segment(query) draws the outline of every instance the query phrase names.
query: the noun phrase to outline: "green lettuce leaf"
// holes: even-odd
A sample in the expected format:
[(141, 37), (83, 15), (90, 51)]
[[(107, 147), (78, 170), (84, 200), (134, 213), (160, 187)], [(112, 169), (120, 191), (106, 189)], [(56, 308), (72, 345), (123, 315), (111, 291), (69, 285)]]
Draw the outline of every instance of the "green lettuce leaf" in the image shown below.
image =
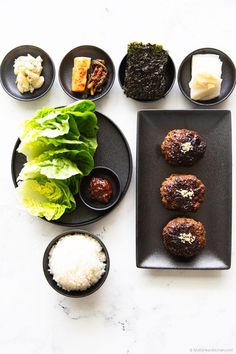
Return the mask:
[(63, 158), (54, 158), (46, 160), (39, 162), (37, 162), (34, 160), (25, 164), (19, 175), (19, 180), (23, 180), (35, 178), (41, 175), (45, 176), (49, 178), (58, 179), (63, 180), (71, 177), (71, 176), (79, 174), (82, 175), (82, 172), (77, 168), (76, 164), (67, 159)]
[(70, 128), (69, 124), (70, 114), (62, 114), (58, 111), (59, 112), (51, 112), (47, 115), (43, 117), (37, 115), (30, 119), (25, 121), (21, 127), (20, 136), (21, 141), (24, 140), (28, 141), (32, 141), (36, 140), (39, 136), (45, 136), (49, 138), (54, 138), (68, 133)]
[(89, 152), (85, 150), (77, 150), (61, 149), (59, 150), (52, 150), (46, 151), (31, 161), (26, 163), (20, 173), (18, 179), (20, 180), (24, 180), (28, 178), (34, 178), (39, 175), (43, 175), (49, 178), (59, 179), (63, 180), (69, 178), (74, 175), (78, 175), (83, 176), (88, 175), (94, 167), (94, 162), (93, 158)]
[(94, 112), (73, 112), (73, 117), (77, 125), (79, 131), (81, 135), (84, 135), (85, 137), (92, 138), (96, 136), (98, 127), (97, 126), (97, 118)]
[(95, 112), (96, 106), (94, 102), (89, 100), (81, 100), (83, 101), (78, 101), (70, 105), (63, 107), (56, 108), (56, 110), (60, 110), (62, 112), (72, 112), (76, 111), (83, 112), (89, 111), (91, 112)]
[(58, 150), (58, 148), (64, 148), (74, 150), (74, 149), (81, 150), (86, 150), (93, 156), (97, 148), (97, 141), (96, 137), (94, 138), (87, 138), (82, 136), (80, 140), (72, 140), (62, 137), (52, 139), (45, 137), (41, 137), (34, 141), (30, 142), (22, 142), (19, 146), (17, 151), (27, 156), (27, 161), (30, 161), (40, 155), (44, 152), (49, 151)]
[(79, 188), (80, 180), (81, 178), (77, 175), (73, 176), (71, 176), (71, 177), (63, 181), (63, 182), (67, 184), (72, 194), (75, 195), (79, 192)]
[[(40, 155), (42, 152), (60, 147), (61, 148), (66, 147), (71, 148), (75, 145), (79, 145), (83, 142), (84, 143), (83, 150), (88, 150), (93, 155), (97, 147), (96, 137), (98, 129), (96, 116), (93, 112), (95, 105), (93, 102), (86, 100), (73, 105), (62, 108), (53, 109), (45, 108), (37, 112), (36, 116), (24, 122), (20, 136), (21, 142), (18, 148), (18, 151), (26, 155), (28, 161), (29, 161)], [(82, 111), (86, 108), (87, 106), (87, 111)]]
[(25, 121), (21, 128), (20, 138), (21, 142), (18, 148), (18, 152), (22, 153), (26, 156), (27, 162), (23, 167), (17, 181), (21, 181), (18, 188), (21, 193), (23, 203), (32, 215), (43, 216), (50, 220), (59, 219), (64, 212), (72, 211), (75, 207), (75, 201), (73, 195), (78, 194), (80, 180), (84, 176), (88, 175), (94, 167), (94, 161), (93, 157), (97, 148), (97, 134), (98, 130), (97, 119), (95, 112), (96, 105), (91, 101), (86, 100), (77, 102), (65, 107), (51, 108), (45, 107), (37, 111), (35, 116)]
[(48, 220), (54, 220), (58, 219), (66, 212), (71, 211), (75, 209), (76, 205), (74, 198), (67, 184), (61, 181), (57, 181), (51, 180), (44, 178), (37, 178), (33, 179), (29, 179), (21, 182), (17, 188), (18, 194), (22, 203), (29, 213), (35, 216), (44, 217)]

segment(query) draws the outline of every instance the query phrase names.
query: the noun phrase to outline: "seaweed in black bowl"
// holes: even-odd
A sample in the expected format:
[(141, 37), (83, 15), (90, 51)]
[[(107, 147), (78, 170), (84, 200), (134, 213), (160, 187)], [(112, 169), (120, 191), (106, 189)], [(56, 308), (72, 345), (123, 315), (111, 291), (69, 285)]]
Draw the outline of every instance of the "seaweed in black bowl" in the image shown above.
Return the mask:
[(156, 100), (164, 96), (165, 94), (168, 83), (167, 72), (167, 65), (169, 57), (168, 53), (161, 45), (151, 44), (145, 44), (137, 42), (133, 42), (128, 45), (127, 59), (123, 89), (126, 96), (139, 100)]

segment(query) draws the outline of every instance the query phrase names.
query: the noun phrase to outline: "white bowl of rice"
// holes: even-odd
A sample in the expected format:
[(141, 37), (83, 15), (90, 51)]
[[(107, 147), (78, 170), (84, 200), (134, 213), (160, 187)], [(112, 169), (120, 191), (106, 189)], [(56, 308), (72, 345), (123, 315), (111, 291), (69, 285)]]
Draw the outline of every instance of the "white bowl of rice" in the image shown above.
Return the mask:
[(63, 295), (73, 297), (83, 297), (91, 294), (100, 288), (104, 282), (108, 274), (110, 265), (109, 256), (106, 247), (100, 239), (94, 235), (83, 230), (68, 231), (54, 238), (46, 248), (43, 259), (43, 267), (45, 276), (49, 284), (58, 292)]

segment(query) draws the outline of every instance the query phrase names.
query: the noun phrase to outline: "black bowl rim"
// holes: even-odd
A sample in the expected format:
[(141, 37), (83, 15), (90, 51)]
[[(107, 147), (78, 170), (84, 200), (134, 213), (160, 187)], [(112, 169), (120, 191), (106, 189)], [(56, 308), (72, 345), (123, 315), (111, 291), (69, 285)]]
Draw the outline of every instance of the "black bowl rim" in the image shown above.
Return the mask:
[(75, 47), (65, 54), (60, 63), (58, 71), (58, 79), (61, 87), (66, 94), (70, 97), (75, 100), (78, 100), (78, 97), (76, 97), (67, 90), (62, 83), (61, 78), (61, 70), (62, 64), (66, 57), (74, 51), (84, 47), (87, 47), (96, 49), (102, 52), (107, 56), (109, 57), (111, 64), (112, 68), (111, 72), (112, 76), (112, 79), (110, 84), (104, 92), (98, 97), (95, 96), (93, 99), (93, 97), (87, 98), (90, 100), (94, 102), (101, 99), (102, 98), (110, 91), (114, 84), (116, 72), (114, 63), (109, 54), (102, 49), (96, 46), (92, 45), (82, 45)]
[(94, 167), (88, 176), (84, 176), (82, 179), (80, 186), (81, 186), (83, 180), (89, 178), (90, 174), (94, 173), (92, 172), (94, 171), (103, 169), (109, 171), (115, 178), (118, 183), (117, 182), (118, 188), (118, 192), (114, 200), (110, 205), (108, 202), (108, 205), (101, 205), (101, 207), (97, 207), (93, 206), (93, 202), (91, 200), (91, 204), (90, 204), (84, 200), (83, 194), (80, 187), (79, 193), (81, 200), (87, 207), (93, 210), (100, 211), (108, 210), (112, 208), (116, 205), (120, 198), (121, 194), (121, 185), (119, 177), (116, 172), (112, 169), (108, 167), (100, 165)]
[[(163, 96), (157, 99), (146, 100), (142, 100), (131, 98), (132, 99), (141, 102), (151, 102), (158, 101), (168, 95), (172, 89), (174, 85), (176, 78), (176, 69), (175, 64), (171, 56), (168, 54), (169, 59), (174, 71), (173, 76), (172, 82), (170, 86), (166, 92), (165, 92)], [(122, 65), (125, 64), (127, 57), (128, 54), (126, 54), (121, 61), (119, 65), (118, 74), (118, 80), (121, 88), (123, 89), (123, 84), (120, 77), (121, 76), (120, 74)], [(129, 96), (128, 98), (130, 98)]]
[[(46, 51), (39, 47), (38, 46), (26, 44), (27, 45), (21, 45), (14, 48), (7, 53), (4, 57), (1, 63), (0, 70), (0, 78), (1, 84), (6, 93), (13, 98), (19, 101), (26, 102), (34, 101), (44, 96), (51, 88), (55, 80), (56, 72), (54, 63), (51, 57)], [(2, 79), (2, 63), (7, 59), (8, 55), (15, 51), (15, 50), (20, 48), (22, 47), (28, 47), (32, 48), (37, 49), (45, 53), (45, 54), (51, 62), (52, 66), (52, 78), (48, 88), (41, 93), (40, 95), (32, 97), (33, 98), (23, 98), (15, 96), (11, 91), (7, 90), (7, 89), (3, 83), (1, 77)]]
[(227, 58), (227, 59), (230, 63), (234, 69), (234, 72), (236, 69), (234, 63), (230, 57), (224, 52), (216, 48), (210, 47), (204, 47), (195, 50), (188, 54), (182, 61), (179, 67), (178, 71), (177, 80), (179, 88), (183, 95), (191, 102), (197, 105), (202, 106), (213, 106), (223, 102), (224, 101), (231, 95), (235, 87), (236, 83), (236, 73), (234, 76), (234, 82), (231, 89), (227, 95), (223, 97), (219, 100), (215, 102), (207, 103), (209, 101), (198, 101), (191, 99), (191, 98), (185, 91), (180, 83), (181, 72), (184, 65), (186, 61), (196, 54), (202, 54), (199, 52), (204, 51), (212, 51), (216, 52), (220, 55)]
[[(43, 271), (46, 279), (50, 286), (56, 291), (60, 294), (68, 297), (75, 298), (80, 298), (88, 296), (92, 294), (98, 290), (102, 286), (106, 279), (108, 275), (110, 268), (110, 259), (108, 251), (105, 245), (98, 236), (86, 230), (78, 229), (74, 229), (63, 232), (52, 239), (46, 248), (43, 257)], [(67, 291), (59, 287), (48, 270), (48, 259), (49, 253), (52, 247), (62, 238), (71, 235), (77, 235), (79, 234), (86, 235), (96, 240), (101, 246), (105, 254), (106, 258), (106, 265), (105, 272), (102, 276), (98, 281), (98, 282), (86, 290), (82, 291)], [(50, 276), (50, 281), (49, 279)]]

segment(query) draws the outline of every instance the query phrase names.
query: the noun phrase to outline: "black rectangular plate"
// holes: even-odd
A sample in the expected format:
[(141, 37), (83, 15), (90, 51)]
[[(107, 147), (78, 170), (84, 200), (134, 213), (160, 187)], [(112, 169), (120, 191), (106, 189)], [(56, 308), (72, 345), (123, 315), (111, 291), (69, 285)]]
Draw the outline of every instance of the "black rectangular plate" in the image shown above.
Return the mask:
[[(226, 110), (145, 110), (138, 112), (137, 143), (137, 172), (136, 225), (136, 266), (142, 268), (167, 269), (229, 269), (231, 262), (231, 225), (232, 203), (232, 163), (231, 128), (231, 112)], [(197, 256), (185, 261), (172, 257), (165, 249), (162, 240), (162, 229), (171, 219), (184, 215), (193, 218), (202, 222), (205, 226), (207, 241), (205, 249)], [(202, 180), (206, 187), (205, 201), (197, 212), (184, 214), (180, 212), (170, 211), (164, 208), (161, 203), (160, 188), (162, 181), (173, 173), (186, 173), (195, 175)], [(169, 131), (178, 128), (183, 128), (198, 131), (207, 144), (207, 149), (203, 158), (191, 167), (177, 167), (169, 165), (164, 159), (160, 150), (160, 145)]]

